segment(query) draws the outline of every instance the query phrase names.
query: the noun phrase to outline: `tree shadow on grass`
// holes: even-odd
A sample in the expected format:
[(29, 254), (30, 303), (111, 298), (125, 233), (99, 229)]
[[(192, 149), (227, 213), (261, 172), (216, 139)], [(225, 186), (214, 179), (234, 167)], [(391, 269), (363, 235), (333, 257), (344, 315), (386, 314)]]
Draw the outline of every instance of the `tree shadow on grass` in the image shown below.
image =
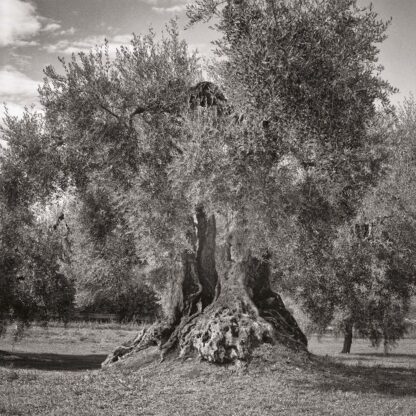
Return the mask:
[(369, 364), (373, 363), (375, 367), (378, 366), (383, 362), (382, 366), (389, 367), (395, 367), (396, 365), (400, 368), (403, 368), (404, 363), (408, 364), (408, 367), (415, 366), (416, 368), (416, 354), (395, 354), (395, 353), (386, 355), (382, 353), (353, 353), (355, 354), (337, 355), (335, 361), (338, 363), (345, 364), (356, 361), (361, 362), (368, 362)]
[(371, 357), (376, 358), (382, 358), (386, 359), (393, 358), (391, 359), (398, 358), (406, 358), (410, 360), (416, 360), (416, 354), (393, 353), (390, 353), (386, 355), (384, 353), (380, 352), (375, 352), (373, 353), (354, 353), (353, 356), (360, 356), (360, 360), (362, 356), (363, 357), (369, 357), (369, 360)]
[[(315, 357), (314, 361), (317, 365), (317, 370), (325, 373), (323, 377), (318, 378), (314, 387), (324, 391), (340, 391), (360, 393), (366, 394), (377, 393), (387, 396), (396, 396), (400, 397), (409, 396), (416, 397), (416, 368), (408, 368), (401, 366), (384, 367), (380, 365), (371, 366), (355, 365), (349, 365), (330, 360)], [(415, 358), (412, 354), (410, 358)]]
[(101, 363), (105, 360), (106, 355), (97, 354), (85, 355), (63, 354), (36, 353), (20, 352), (10, 352), (0, 350), (0, 367), (10, 367), (20, 369), (34, 369), (50, 371), (77, 371), (98, 369), (101, 368)]

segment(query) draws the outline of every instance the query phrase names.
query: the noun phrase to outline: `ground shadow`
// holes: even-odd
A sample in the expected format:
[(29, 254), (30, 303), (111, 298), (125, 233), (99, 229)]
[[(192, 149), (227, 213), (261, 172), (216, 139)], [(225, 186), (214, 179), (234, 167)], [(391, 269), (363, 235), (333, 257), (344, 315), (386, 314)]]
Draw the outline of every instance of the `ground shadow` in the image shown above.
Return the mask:
[(416, 354), (391, 354), (385, 355), (382, 353), (355, 353), (353, 354), (339, 355), (335, 357), (336, 362), (341, 363), (346, 363), (356, 361), (372, 363), (376, 366), (378, 365), (376, 359), (385, 360), (389, 360), (394, 365), (390, 365), (387, 367), (394, 367), (395, 362), (400, 368), (403, 368), (404, 359), (408, 364), (415, 365), (416, 361)]
[(380, 358), (405, 358), (409, 359), (416, 360), (416, 354), (411, 354), (395, 353), (393, 352), (386, 355), (384, 353), (380, 352), (375, 352), (373, 353), (354, 353), (353, 356), (367, 357)]
[[(320, 357), (315, 357), (314, 360), (318, 371), (326, 374), (322, 377), (318, 378), (314, 387), (324, 391), (330, 391), (339, 390), (347, 392), (366, 393), (379, 393), (384, 395), (399, 396), (412, 396), (416, 397), (416, 368), (410, 368), (396, 366), (392, 367), (352, 365), (345, 364)], [(412, 354), (410, 358), (415, 358)]]
[(101, 363), (105, 360), (106, 355), (97, 354), (85, 355), (63, 354), (34, 353), (20, 352), (12, 352), (0, 350), (0, 367), (9, 367), (21, 369), (33, 369), (53, 371), (76, 371), (97, 369), (101, 368)]

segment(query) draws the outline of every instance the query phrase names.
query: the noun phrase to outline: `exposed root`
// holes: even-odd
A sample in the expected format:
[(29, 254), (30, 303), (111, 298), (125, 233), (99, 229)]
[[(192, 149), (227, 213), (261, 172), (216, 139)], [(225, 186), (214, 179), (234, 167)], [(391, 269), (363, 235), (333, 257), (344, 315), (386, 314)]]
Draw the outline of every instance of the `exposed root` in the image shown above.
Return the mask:
[(141, 330), (136, 337), (117, 348), (114, 352), (110, 354), (102, 364), (102, 368), (107, 367), (126, 358), (131, 355), (152, 346), (160, 346), (168, 339), (174, 328), (171, 324), (164, 322), (157, 322), (149, 327)]
[(293, 351), (307, 351), (307, 340), (294, 319), (286, 309), (281, 299), (276, 293), (271, 298), (265, 299), (258, 307), (254, 307), (251, 298), (235, 298), (226, 303), (225, 298), (221, 298), (202, 311), (199, 307), (197, 312), (191, 315), (185, 314), (176, 326), (158, 322), (147, 329), (143, 329), (133, 340), (116, 349), (104, 362), (102, 366), (108, 366), (148, 347), (155, 346), (159, 347), (161, 363), (170, 351), (178, 351), (181, 358), (185, 358), (191, 355), (197, 355), (201, 358), (210, 362), (217, 363), (244, 362), (249, 360), (254, 349), (260, 345), (266, 343), (273, 344), (277, 342), (284, 345)]
[(201, 314), (201, 310), (199, 308), (198, 312), (190, 316), (184, 316), (179, 324), (172, 333), (169, 338), (161, 347), (161, 358), (160, 362), (164, 361), (166, 355), (171, 351), (177, 347), (180, 338), (182, 334), (186, 327), (190, 325), (191, 322)]
[(260, 314), (265, 320), (272, 324), (275, 330), (274, 332), (276, 339), (283, 344), (295, 350), (306, 350), (308, 342), (306, 337), (299, 327), (296, 321), (286, 308), (283, 302), (278, 294), (271, 292), (271, 296), (258, 304)]

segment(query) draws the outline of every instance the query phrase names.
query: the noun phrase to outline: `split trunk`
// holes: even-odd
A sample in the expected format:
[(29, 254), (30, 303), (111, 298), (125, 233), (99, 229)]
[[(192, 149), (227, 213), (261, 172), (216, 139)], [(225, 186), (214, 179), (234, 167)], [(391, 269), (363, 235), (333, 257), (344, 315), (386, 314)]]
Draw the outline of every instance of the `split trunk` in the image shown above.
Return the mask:
[(268, 258), (258, 259), (247, 253), (241, 254), (238, 248), (238, 243), (231, 232), (225, 245), (217, 248), (215, 217), (206, 215), (201, 207), (196, 212), (197, 226), (197, 249), (195, 253), (189, 252), (183, 254), (181, 265), (173, 272), (174, 287), (171, 293), (173, 306), (171, 315), (165, 321), (156, 323), (140, 332), (133, 340), (116, 349), (104, 362), (104, 367), (151, 347), (158, 348), (162, 361), (168, 353), (176, 351), (181, 358), (196, 355), (213, 363), (226, 363), (248, 360), (254, 348), (263, 343), (280, 343), (296, 351), (307, 351), (307, 339), (277, 293), (272, 290), (270, 282), (270, 266)]

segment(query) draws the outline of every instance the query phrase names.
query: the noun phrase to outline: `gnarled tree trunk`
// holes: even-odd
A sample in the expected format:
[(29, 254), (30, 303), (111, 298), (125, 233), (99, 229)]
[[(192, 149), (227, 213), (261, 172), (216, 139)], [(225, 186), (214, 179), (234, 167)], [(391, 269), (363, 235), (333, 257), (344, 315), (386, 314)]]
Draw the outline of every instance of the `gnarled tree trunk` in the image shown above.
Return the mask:
[(279, 295), (272, 291), (270, 283), (270, 268), (268, 259), (258, 259), (247, 253), (240, 253), (236, 239), (231, 233), (228, 240), (221, 248), (216, 248), (216, 228), (214, 215), (207, 217), (203, 209), (198, 207), (196, 214), (198, 247), (195, 253), (188, 252), (183, 255), (182, 263), (173, 274), (176, 286), (175, 295), (176, 302), (173, 315), (161, 323), (157, 323), (140, 332), (136, 338), (115, 350), (104, 362), (103, 367), (152, 346), (157, 346), (163, 359), (167, 353), (176, 350), (181, 358), (195, 353), (205, 360), (216, 363), (224, 363), (248, 359), (255, 347), (263, 343), (281, 343), (292, 349), (306, 351), (307, 347), (307, 340), (294, 319), (285, 307)]

